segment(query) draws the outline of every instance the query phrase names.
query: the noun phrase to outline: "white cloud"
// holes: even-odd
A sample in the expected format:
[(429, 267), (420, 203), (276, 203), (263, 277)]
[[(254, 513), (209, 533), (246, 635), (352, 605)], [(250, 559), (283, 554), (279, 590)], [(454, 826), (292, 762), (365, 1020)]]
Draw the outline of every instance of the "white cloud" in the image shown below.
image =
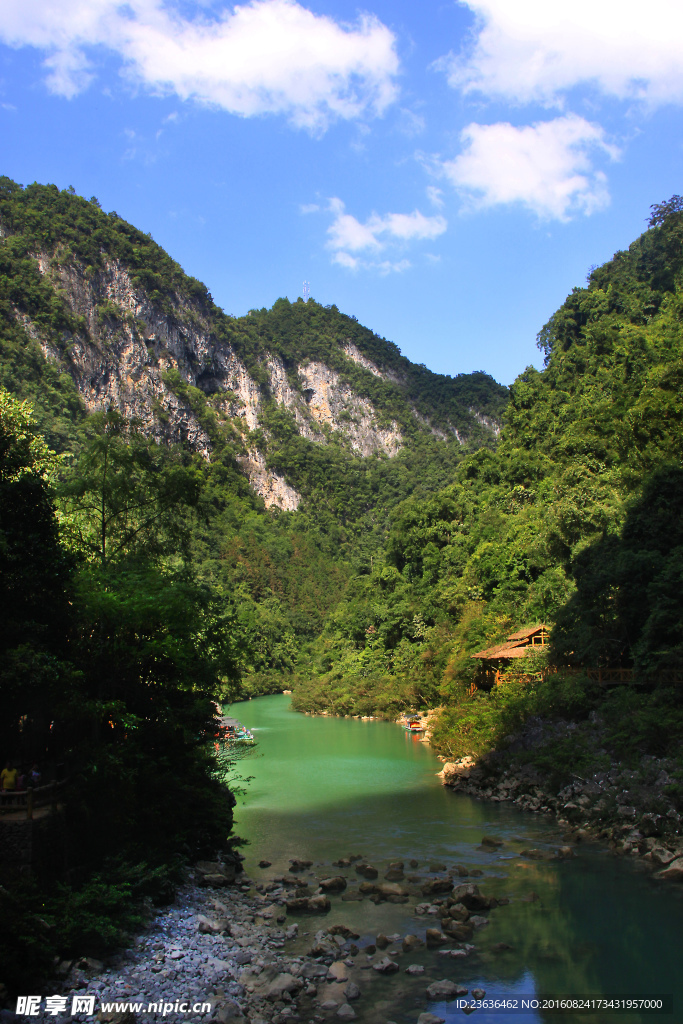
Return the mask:
[(603, 129), (575, 115), (567, 116), (518, 128), (506, 122), (489, 125), (469, 124), (460, 135), (465, 148), (454, 160), (438, 162), (437, 169), (476, 206), (487, 207), (503, 204), (522, 203), (543, 219), (568, 220), (574, 212), (589, 214), (606, 206), (610, 202), (605, 174), (592, 166), (592, 153), (602, 151), (614, 160), (619, 156), (618, 150), (606, 142)]
[(443, 195), (443, 191), (435, 186), (428, 186), (426, 190), (427, 197), (432, 204), (438, 208), (443, 208), (444, 204)]
[[(330, 211), (335, 214), (335, 219), (328, 229), (328, 247), (333, 253), (333, 262), (350, 269), (367, 268), (379, 269), (383, 273), (406, 270), (410, 265), (409, 260), (373, 259), (390, 246), (404, 246), (410, 242), (436, 238), (447, 230), (447, 221), (441, 216), (427, 217), (417, 210), (409, 214), (389, 213), (382, 216), (374, 213), (363, 223), (345, 211), (344, 203), (338, 198), (332, 198), (329, 205)], [(372, 257), (370, 262), (359, 257), (357, 253), (363, 253)]]
[(294, 0), (257, 0), (224, 10), (216, 18), (209, 18), (198, 2), (191, 20), (159, 0), (129, 0), (124, 6), (117, 0), (4, 0), (0, 6), (0, 40), (13, 47), (32, 46), (47, 52), (48, 85), (53, 92), (70, 98), (86, 87), (94, 74), (90, 59), (93, 47), (103, 47), (121, 56), (128, 77), (159, 95), (174, 95), (244, 116), (285, 113), (295, 125), (320, 132), (332, 119), (381, 114), (397, 95), (394, 79), (398, 69), (394, 34), (373, 15), (362, 14), (355, 25), (340, 24), (329, 17), (315, 14)]
[(683, 101), (683, 7), (681, 0), (650, 0), (645, 6), (641, 0), (460, 0), (477, 15), (473, 48), (467, 57), (450, 55), (437, 63), (449, 73), (449, 82), (456, 88), (519, 101), (556, 102), (559, 94), (581, 83), (594, 83), (603, 93), (623, 99), (638, 98), (652, 105)]

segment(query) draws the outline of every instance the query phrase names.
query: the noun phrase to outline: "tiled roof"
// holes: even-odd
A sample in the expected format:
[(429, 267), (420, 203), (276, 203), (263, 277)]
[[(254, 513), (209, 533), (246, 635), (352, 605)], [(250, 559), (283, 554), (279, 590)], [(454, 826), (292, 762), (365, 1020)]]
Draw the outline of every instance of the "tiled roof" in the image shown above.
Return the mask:
[(544, 623), (539, 623), (535, 625), (527, 627), (515, 633), (509, 635), (507, 639), (511, 641), (526, 639), (543, 630), (549, 633), (549, 627)]
[(491, 659), (513, 657), (523, 657), (530, 646), (520, 643), (511, 643), (507, 641), (504, 643), (474, 654), (470, 657), (476, 658)]

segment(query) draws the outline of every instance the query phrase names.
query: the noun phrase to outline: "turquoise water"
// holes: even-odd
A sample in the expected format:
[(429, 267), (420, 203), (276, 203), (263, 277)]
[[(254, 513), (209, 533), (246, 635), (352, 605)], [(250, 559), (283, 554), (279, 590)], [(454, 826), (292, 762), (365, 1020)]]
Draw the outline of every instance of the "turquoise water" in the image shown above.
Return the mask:
[[(288, 871), (290, 857), (313, 859), (315, 874), (337, 873), (330, 865), (340, 857), (361, 853), (383, 872), (390, 861), (416, 859), (420, 877), (427, 878), (430, 863), (461, 864), (484, 872), (477, 880), (487, 894), (511, 897), (511, 905), (490, 911), (490, 924), (474, 933), (475, 952), (459, 962), (424, 951), (400, 957), (401, 963), (424, 963), (426, 976), (414, 981), (402, 972), (386, 980), (364, 971), (369, 995), (354, 1005), (360, 1021), (414, 1022), (426, 1008), (453, 1023), (467, 1018), (452, 1004), (429, 1004), (424, 991), (430, 981), (446, 978), (486, 990), (487, 997), (542, 994), (591, 995), (673, 994), (675, 1013), (658, 1019), (683, 1022), (683, 979), (682, 958), (683, 890), (658, 883), (635, 862), (615, 858), (598, 847), (583, 845), (571, 861), (534, 861), (518, 856), (528, 847), (555, 849), (563, 842), (554, 823), (503, 804), (481, 802), (446, 791), (436, 776), (442, 766), (427, 746), (392, 723), (303, 716), (290, 710), (288, 696), (276, 695), (234, 705), (231, 712), (253, 731), (258, 745), (238, 766), (242, 776), (252, 776), (236, 807), (236, 831), (247, 840), (245, 869), (256, 880)], [(360, 946), (379, 932), (422, 933), (434, 921), (415, 917), (412, 906), (335, 901), (323, 924), (345, 923), (361, 934)], [(482, 1022), (595, 1021), (654, 1021), (651, 1015), (601, 1013), (558, 1015), (531, 1010), (514, 1014), (476, 1010), (471, 1019)], [(494, 835), (506, 843), (497, 854), (479, 849), (482, 835)], [(266, 872), (256, 866), (261, 858), (273, 862)], [(313, 931), (322, 926), (317, 920), (300, 925)], [(532, 903), (520, 899), (534, 891), (540, 897)], [(298, 948), (305, 949), (308, 941), (302, 934)], [(512, 948), (502, 951), (496, 948), (502, 942)], [(347, 870), (350, 883), (358, 877)]]

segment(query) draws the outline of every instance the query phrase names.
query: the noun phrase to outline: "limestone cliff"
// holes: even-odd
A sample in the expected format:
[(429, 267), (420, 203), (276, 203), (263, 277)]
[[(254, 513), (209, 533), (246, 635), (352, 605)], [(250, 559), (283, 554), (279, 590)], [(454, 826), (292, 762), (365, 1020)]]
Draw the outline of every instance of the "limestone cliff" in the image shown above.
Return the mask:
[[(490, 401), (491, 388), (505, 391), (487, 377), (465, 401), (456, 390), (468, 384), (468, 378), (443, 378), (411, 365), (396, 349), (332, 307), (280, 301), (272, 308), (241, 318), (228, 317), (214, 305), (203, 286), (186, 277), (153, 242), (113, 214), (107, 216), (78, 197), (60, 193), (52, 186), (29, 186), (58, 208), (83, 220), (84, 209), (104, 240), (96, 252), (90, 242), (88, 259), (79, 258), (79, 239), (30, 248), (26, 254), (52, 306), (63, 310), (58, 331), (36, 304), (19, 298), (11, 305), (15, 323), (40, 344), (45, 357), (69, 373), (89, 412), (113, 406), (159, 440), (183, 442), (209, 460), (215, 443), (212, 424), (229, 437), (234, 456), (265, 504), (294, 510), (302, 497), (288, 480), (268, 467), (268, 410), (277, 407), (286, 410), (303, 439), (324, 446), (334, 438), (353, 457), (395, 458), (418, 432), (426, 432), (443, 444), (460, 444), (473, 437), (481, 444), (498, 432), (499, 393)], [(16, 223), (0, 222), (0, 249), (18, 242)], [(174, 272), (165, 275), (140, 266), (142, 249)], [(430, 394), (444, 407), (438, 416), (432, 413)], [(122, 234), (128, 248), (119, 245)]]

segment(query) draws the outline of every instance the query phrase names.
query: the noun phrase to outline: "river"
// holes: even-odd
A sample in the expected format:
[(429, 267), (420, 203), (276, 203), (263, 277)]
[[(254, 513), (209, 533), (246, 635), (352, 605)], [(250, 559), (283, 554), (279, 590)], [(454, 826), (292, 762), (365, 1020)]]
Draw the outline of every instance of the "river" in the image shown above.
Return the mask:
[[(653, 1019), (652, 1014), (601, 1012), (561, 1015), (521, 1007), (522, 997), (545, 995), (606, 996), (673, 995), (675, 1012), (662, 1019), (683, 1022), (683, 971), (681, 967), (681, 925), (683, 921), (683, 891), (657, 882), (638, 863), (615, 857), (596, 845), (579, 844), (575, 859), (539, 861), (520, 856), (523, 849), (555, 850), (563, 844), (561, 832), (553, 821), (501, 804), (482, 802), (447, 791), (436, 777), (441, 764), (428, 747), (392, 723), (303, 716), (291, 710), (288, 696), (276, 695), (234, 705), (231, 712), (253, 731), (258, 745), (237, 765), (243, 776), (252, 776), (237, 799), (236, 831), (247, 840), (245, 870), (255, 881), (288, 871), (290, 858), (309, 858), (318, 877), (340, 873), (331, 863), (344, 855), (361, 854), (380, 869), (380, 880), (390, 861), (416, 859), (418, 876), (429, 878), (428, 866), (461, 864), (484, 873), (474, 879), (487, 895), (510, 897), (511, 903), (488, 912), (489, 924), (477, 930), (472, 941), (476, 948), (468, 957), (456, 960), (425, 950), (397, 956), (403, 970), (388, 980), (365, 968), (365, 995), (354, 1005), (359, 1021), (415, 1024), (418, 1013), (429, 1010), (452, 1024), (466, 1016), (453, 1004), (427, 1000), (426, 985), (443, 977), (486, 992), (486, 999), (517, 998), (517, 1013), (477, 1009), (472, 1019), (482, 1022), (629, 1021), (633, 1024)], [(360, 934), (359, 947), (371, 942), (378, 932), (423, 935), (425, 928), (439, 922), (414, 915), (415, 899), (409, 904), (342, 902), (337, 898), (325, 919), (301, 919), (298, 949), (304, 951), (316, 929), (343, 922)], [(480, 848), (483, 835), (499, 838), (505, 843), (497, 852)], [(425, 964), (426, 974), (417, 980), (405, 975), (407, 964)], [(257, 867), (261, 858), (273, 862), (267, 871)], [(352, 869), (344, 872), (352, 882), (358, 880)], [(361, 949), (356, 966), (366, 959)]]

